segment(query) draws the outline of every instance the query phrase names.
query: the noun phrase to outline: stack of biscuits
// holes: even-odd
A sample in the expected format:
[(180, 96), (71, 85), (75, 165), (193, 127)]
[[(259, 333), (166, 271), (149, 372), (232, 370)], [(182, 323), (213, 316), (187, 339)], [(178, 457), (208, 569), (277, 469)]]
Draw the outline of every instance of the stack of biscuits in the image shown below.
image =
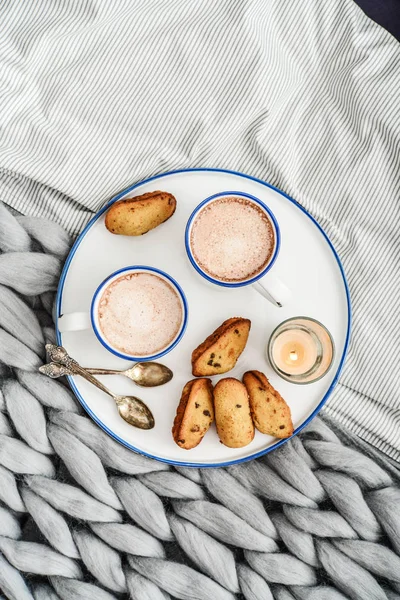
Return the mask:
[(172, 432), (175, 442), (183, 449), (189, 450), (199, 445), (214, 419), (220, 440), (225, 445), (232, 448), (240, 448), (246, 446), (253, 440), (256, 428), (262, 433), (281, 438), (290, 437), (293, 433), (293, 426), (289, 407), (283, 398), (273, 387), (263, 373), (255, 370), (246, 372), (241, 380), (230, 377), (219, 380), (214, 389), (211, 381), (207, 376), (219, 375), (230, 371), (236, 364), (247, 343), (251, 325), (250, 320), (238, 316), (227, 320), (219, 327), (201, 344), (192, 352), (192, 372), (196, 379), (191, 380), (184, 386), (174, 422)]

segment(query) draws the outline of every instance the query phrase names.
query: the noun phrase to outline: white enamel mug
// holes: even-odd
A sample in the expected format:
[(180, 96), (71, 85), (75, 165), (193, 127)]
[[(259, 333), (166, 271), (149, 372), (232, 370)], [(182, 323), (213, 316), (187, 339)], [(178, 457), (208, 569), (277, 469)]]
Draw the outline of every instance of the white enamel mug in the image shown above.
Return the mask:
[[(207, 198), (198, 205), (190, 216), (186, 226), (185, 237), (185, 246), (188, 257), (192, 265), (199, 274), (209, 282), (227, 289), (237, 288), (249, 285), (251, 285), (263, 296), (273, 304), (278, 307), (282, 307), (290, 297), (290, 291), (286, 285), (277, 278), (274, 274), (270, 272), (278, 256), (281, 242), (281, 236), (278, 223), (273, 213), (261, 200), (247, 193), (235, 191), (225, 191), (213, 195)], [(268, 219), (274, 231), (274, 247), (268, 262), (260, 272), (245, 279), (239, 281), (229, 282), (218, 279), (205, 272), (196, 260), (192, 251), (191, 244), (191, 232), (197, 216), (210, 204), (216, 200), (230, 197), (234, 198), (241, 197), (245, 198), (249, 202), (255, 204), (257, 208), (262, 210)]]
[[(180, 341), (186, 329), (188, 318), (188, 305), (184, 292), (180, 286), (170, 275), (156, 268), (142, 265), (133, 265), (121, 269), (108, 276), (98, 287), (94, 294), (89, 312), (75, 312), (61, 315), (58, 319), (58, 328), (61, 333), (69, 331), (78, 331), (92, 328), (96, 336), (102, 345), (109, 351), (119, 357), (124, 359), (136, 361), (149, 361), (157, 359), (171, 351)], [(180, 300), (182, 311), (182, 320), (178, 331), (173, 339), (169, 342), (167, 346), (155, 353), (137, 356), (127, 354), (113, 347), (104, 335), (101, 329), (99, 322), (98, 311), (99, 303), (104, 292), (115, 280), (124, 275), (132, 274), (142, 273), (146, 273), (154, 275), (168, 283), (174, 290), (178, 299)]]

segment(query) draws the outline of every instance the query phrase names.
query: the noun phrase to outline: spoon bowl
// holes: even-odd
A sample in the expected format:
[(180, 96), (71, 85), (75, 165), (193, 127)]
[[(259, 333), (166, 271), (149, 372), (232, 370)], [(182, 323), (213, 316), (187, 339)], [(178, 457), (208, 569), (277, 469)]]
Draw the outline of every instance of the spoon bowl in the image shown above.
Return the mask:
[(137, 398), (132, 396), (116, 396), (115, 399), (118, 411), (121, 417), (129, 424), (141, 429), (149, 430), (153, 428), (155, 423), (154, 418), (151, 412), (143, 402)]
[(129, 376), (137, 385), (144, 387), (153, 387), (163, 385), (171, 380), (173, 376), (172, 371), (166, 366), (156, 362), (141, 362), (136, 364), (125, 372), (125, 375)]

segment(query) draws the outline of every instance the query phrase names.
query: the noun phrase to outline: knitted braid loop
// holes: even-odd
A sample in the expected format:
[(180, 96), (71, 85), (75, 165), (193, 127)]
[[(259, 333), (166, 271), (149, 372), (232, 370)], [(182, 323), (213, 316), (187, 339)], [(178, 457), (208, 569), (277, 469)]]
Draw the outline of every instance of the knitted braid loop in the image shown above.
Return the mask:
[(109, 600), (113, 598), (131, 598), (135, 600), (230, 600), (242, 598), (246, 600), (379, 600), (400, 598), (400, 488), (393, 475), (366, 455), (345, 444), (323, 419), (315, 419), (298, 437), (271, 454), (250, 463), (219, 470), (175, 468), (135, 454), (112, 440), (85, 415), (67, 387), (38, 373), (44, 358), (44, 342), (55, 339), (50, 312), (62, 262), (71, 243), (66, 233), (56, 224), (27, 217), (15, 217), (0, 203), (0, 560), (0, 589), (6, 598), (17, 600)]

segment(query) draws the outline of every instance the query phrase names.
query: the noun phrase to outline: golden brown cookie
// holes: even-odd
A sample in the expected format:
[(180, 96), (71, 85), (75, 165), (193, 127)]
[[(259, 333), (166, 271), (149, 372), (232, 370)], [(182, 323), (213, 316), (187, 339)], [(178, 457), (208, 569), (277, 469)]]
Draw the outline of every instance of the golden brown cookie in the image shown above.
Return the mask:
[(211, 381), (205, 378), (190, 380), (183, 388), (181, 399), (178, 407), (172, 430), (172, 434), (175, 442), (182, 448), (188, 450), (193, 448), (200, 443), (214, 419), (213, 396), (213, 389)]
[(247, 445), (254, 439), (254, 427), (250, 413), (250, 409), (249, 400), (246, 388), (241, 382), (233, 378), (226, 378), (219, 381), (214, 388), (214, 406), (217, 431), (221, 441), (225, 445), (232, 448), (239, 448)]
[(294, 432), (290, 408), (280, 394), (269, 382), (266, 376), (261, 372), (255, 370), (246, 372), (243, 377), (243, 382), (246, 387), (249, 396), (251, 413), (255, 427), (262, 433), (281, 438), (286, 438), (291, 436)]
[(170, 218), (176, 210), (176, 199), (172, 194), (161, 191), (154, 191), (135, 197), (115, 202), (108, 210), (106, 214), (105, 221), (106, 228), (112, 233), (121, 235), (132, 236), (137, 236), (142, 235), (153, 229)]
[(231, 370), (235, 365), (240, 355), (243, 351), (246, 345), (251, 325), (251, 320), (239, 317), (234, 317), (227, 320), (219, 327), (201, 344), (192, 352), (192, 372), (194, 376), (208, 376), (225, 373)]

